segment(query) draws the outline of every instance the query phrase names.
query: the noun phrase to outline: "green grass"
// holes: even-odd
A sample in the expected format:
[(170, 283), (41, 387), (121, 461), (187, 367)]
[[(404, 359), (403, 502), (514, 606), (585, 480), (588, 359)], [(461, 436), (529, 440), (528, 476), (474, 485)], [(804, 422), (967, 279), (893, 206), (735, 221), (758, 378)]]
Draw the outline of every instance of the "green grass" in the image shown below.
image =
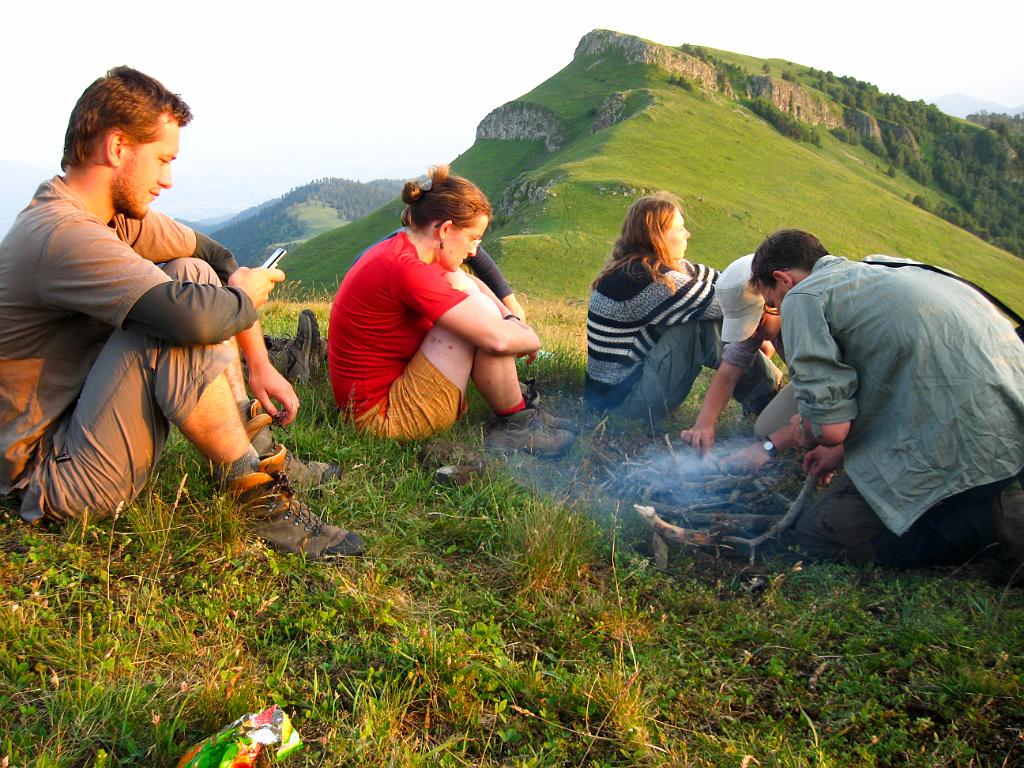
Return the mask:
[[(688, 257), (719, 268), (753, 250), (766, 235), (783, 226), (813, 230), (834, 253), (857, 259), (879, 252), (945, 266), (981, 284), (1018, 311), (1024, 311), (1024, 262), (910, 203), (917, 195), (935, 202), (941, 197), (934, 189), (923, 187), (900, 171), (890, 178), (887, 163), (863, 148), (843, 144), (821, 128), (821, 147), (788, 139), (733, 100), (721, 95), (688, 91), (668, 82), (668, 75), (648, 67), (627, 65), (614, 54), (576, 60), (518, 101), (540, 104), (558, 114), (571, 138), (562, 149), (548, 154), (540, 142), (480, 140), (453, 162), (454, 170), (477, 181), (496, 204), (507, 186), (529, 180), (551, 186), (545, 201), (520, 207), (509, 217), (497, 217), (484, 241), (518, 291), (548, 298), (585, 299), (589, 284), (607, 256), (631, 201), (649, 191), (665, 189), (682, 196), (689, 229), (693, 232)], [(398, 202), (356, 223), (313, 239), (296, 249), (289, 274), (309, 285), (334, 290), (356, 253), (398, 225)], [(590, 124), (604, 98), (625, 91), (632, 116), (611, 128), (591, 134)], [(715, 51), (717, 55), (760, 75), (762, 60)], [(768, 65), (776, 74), (796, 66), (773, 59)]]
[[(488, 475), (463, 487), (438, 486), (418, 463), (417, 447), (361, 437), (339, 422), (323, 382), (299, 389), (304, 408), (284, 438), (296, 451), (340, 461), (346, 474), (314, 500), (327, 518), (360, 531), (371, 544), (367, 556), (329, 565), (271, 551), (248, 535), (246, 517), (212, 487), (205, 463), (179, 437), (173, 440), (151, 485), (116, 518), (42, 529), (22, 525), (8, 499), (0, 512), (0, 756), (12, 766), (171, 766), (189, 745), (241, 714), (276, 702), (287, 709), (308, 745), (287, 762), (296, 766), (909, 766), (1014, 765), (1024, 754), (1024, 592), (991, 584), (982, 565), (914, 572), (795, 562), (790, 556), (756, 563), (705, 551), (673, 550), (667, 573), (648, 561), (647, 538), (624, 499), (620, 504), (595, 489), (611, 447), (609, 425), (583, 420), (586, 429), (564, 463), (492, 460)], [(582, 304), (533, 299), (527, 307), (552, 355), (535, 364), (547, 401), (578, 415), (583, 363)], [(263, 318), (271, 333), (292, 333), (301, 304), (274, 302)], [(478, 447), (486, 410), (477, 398), (451, 438)], [(696, 414), (705, 377), (676, 420), (683, 425)], [(721, 434), (747, 434), (748, 427), (731, 408)], [(769, 585), (755, 594), (744, 588), (756, 573)], [(323, 323), (329, 307), (313, 306)]]

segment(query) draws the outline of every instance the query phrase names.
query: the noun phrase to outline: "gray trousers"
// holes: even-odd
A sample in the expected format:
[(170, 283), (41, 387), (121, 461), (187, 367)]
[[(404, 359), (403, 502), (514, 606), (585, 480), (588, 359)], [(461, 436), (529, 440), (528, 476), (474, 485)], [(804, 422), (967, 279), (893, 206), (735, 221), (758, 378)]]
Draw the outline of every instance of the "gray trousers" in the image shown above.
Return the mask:
[[(43, 440), (21, 506), (21, 517), (29, 522), (42, 517), (64, 519), (85, 514), (104, 516), (136, 498), (150, 476), (167, 440), (170, 424), (180, 425), (191, 413), (208, 385), (237, 357), (233, 342), (193, 347), (173, 347), (167, 341), (124, 330), (114, 330), (91, 369), (74, 409), (63, 416)], [(206, 262), (194, 259), (176, 259), (161, 266), (175, 280), (221, 284), (219, 279)]]
[[(657, 430), (689, 394), (696, 378), (704, 367), (715, 369), (720, 365), (723, 344), (721, 340), (721, 320), (704, 320), (687, 322), (667, 328), (643, 362), (640, 379), (616, 412), (643, 421), (653, 430)], [(776, 366), (763, 354), (759, 353), (753, 364), (746, 370), (734, 390), (733, 398), (747, 405), (759, 404), (777, 391), (782, 375)]]

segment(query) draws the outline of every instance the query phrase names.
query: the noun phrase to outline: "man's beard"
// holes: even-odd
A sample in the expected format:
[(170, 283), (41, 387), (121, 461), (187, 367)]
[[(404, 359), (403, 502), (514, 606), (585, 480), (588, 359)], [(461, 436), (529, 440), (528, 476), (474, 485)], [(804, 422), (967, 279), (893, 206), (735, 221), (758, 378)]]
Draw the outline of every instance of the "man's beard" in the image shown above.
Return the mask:
[(115, 215), (120, 214), (128, 218), (141, 220), (148, 214), (149, 205), (140, 203), (137, 198), (135, 167), (135, 163), (131, 161), (114, 180), (112, 191), (112, 199)]

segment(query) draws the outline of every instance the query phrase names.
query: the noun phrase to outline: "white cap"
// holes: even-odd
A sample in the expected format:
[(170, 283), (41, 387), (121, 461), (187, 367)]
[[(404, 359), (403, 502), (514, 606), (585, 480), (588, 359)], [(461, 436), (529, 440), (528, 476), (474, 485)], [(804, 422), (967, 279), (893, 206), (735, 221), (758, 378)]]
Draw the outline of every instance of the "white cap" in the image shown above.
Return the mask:
[(751, 267), (754, 254), (749, 254), (734, 261), (721, 272), (715, 286), (716, 294), (724, 316), (721, 337), (724, 342), (734, 342), (746, 340), (752, 336), (760, 323), (764, 306), (764, 299), (750, 285)]

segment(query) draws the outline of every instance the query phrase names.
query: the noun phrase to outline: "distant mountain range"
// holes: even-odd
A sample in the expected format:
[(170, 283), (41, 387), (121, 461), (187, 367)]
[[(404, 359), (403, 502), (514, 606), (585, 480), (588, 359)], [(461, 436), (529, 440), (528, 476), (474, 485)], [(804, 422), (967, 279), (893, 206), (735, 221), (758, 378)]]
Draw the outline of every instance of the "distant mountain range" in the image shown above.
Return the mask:
[(191, 226), (205, 232), (232, 250), (240, 264), (249, 266), (259, 263), (269, 251), (278, 246), (290, 246), (364, 216), (385, 204), (397, 195), (403, 182), (391, 178), (362, 182), (326, 177), (294, 189), (279, 198), (248, 209), (224, 221), (186, 222)]
[[(992, 130), (945, 115), (933, 106), (881, 93), (874, 85), (780, 60), (768, 60), (687, 45), (673, 48), (608, 30), (595, 30), (582, 38), (571, 63), (535, 89), (487, 115), (479, 124), (475, 144), (453, 162), (453, 169), (480, 184), (496, 208), (484, 242), (520, 293), (580, 300), (609, 253), (630, 202), (649, 191), (668, 190), (682, 197), (691, 238), (687, 256), (719, 268), (752, 249), (770, 232), (789, 225), (813, 230), (834, 253), (857, 258), (877, 252), (944, 265), (982, 284), (1016, 308), (1024, 311), (1024, 261), (1003, 249), (1024, 253), (1024, 138), (1008, 125)], [(359, 251), (397, 225), (401, 205), (395, 200), (374, 214), (296, 246), (288, 274), (306, 285), (332, 288)]]
[(1012, 108), (993, 102), (980, 99), (966, 94), (954, 93), (939, 97), (930, 101), (946, 114), (966, 119), (970, 114), (977, 114), (982, 112), (1013, 115), (1024, 113), (1024, 105)]

